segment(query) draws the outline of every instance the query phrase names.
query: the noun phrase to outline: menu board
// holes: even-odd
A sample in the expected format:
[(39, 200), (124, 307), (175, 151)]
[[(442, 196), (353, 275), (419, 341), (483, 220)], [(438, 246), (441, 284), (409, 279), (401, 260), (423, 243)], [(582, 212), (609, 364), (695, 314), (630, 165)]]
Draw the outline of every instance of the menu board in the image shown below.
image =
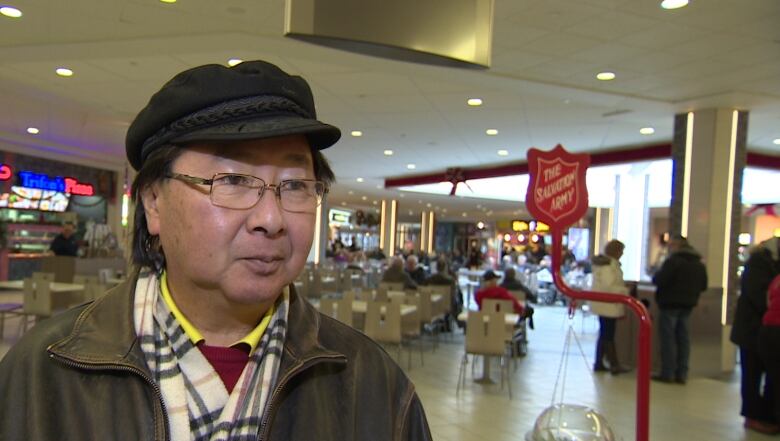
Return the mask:
[(69, 203), (69, 195), (62, 192), (15, 186), (11, 186), (11, 193), (0, 193), (0, 208), (10, 208), (26, 210), (36, 210), (43, 211), (62, 212), (66, 211)]

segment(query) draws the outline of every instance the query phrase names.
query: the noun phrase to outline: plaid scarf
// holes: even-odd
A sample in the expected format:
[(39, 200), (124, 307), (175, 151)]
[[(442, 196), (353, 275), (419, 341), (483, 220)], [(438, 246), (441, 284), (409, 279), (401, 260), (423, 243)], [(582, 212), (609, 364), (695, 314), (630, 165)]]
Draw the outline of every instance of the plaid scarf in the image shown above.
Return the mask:
[(140, 340), (146, 363), (152, 373), (154, 381), (159, 385), (169, 420), (169, 432), (171, 441), (196, 440), (207, 440), (211, 441), (257, 439), (270, 392), (275, 385), (285, 337), (289, 296), (289, 291), (286, 287), (276, 306), (276, 310), (259, 344), (249, 359), (232, 393), (228, 393), (218, 374), (198, 348), (194, 345), (167, 306), (160, 293), (160, 281), (154, 274), (141, 275), (137, 281), (134, 303), (134, 315), (135, 329)]

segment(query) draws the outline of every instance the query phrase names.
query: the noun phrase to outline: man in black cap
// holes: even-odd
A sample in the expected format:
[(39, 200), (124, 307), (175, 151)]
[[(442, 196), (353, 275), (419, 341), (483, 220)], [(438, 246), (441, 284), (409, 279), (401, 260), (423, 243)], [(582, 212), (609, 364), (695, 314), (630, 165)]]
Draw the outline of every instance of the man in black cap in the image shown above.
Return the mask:
[(309, 84), (264, 61), (252, 61), (229, 68), (218, 65), (201, 66), (178, 74), (154, 95), (129, 128), (126, 143), (128, 160), (138, 173), (132, 188), (136, 206), (133, 245), (134, 276), (96, 301), (46, 320), (26, 335), (0, 363), (0, 439), (224, 440), (241, 439), (305, 440), (320, 439), (359, 440), (427, 440), (431, 437), (422, 407), (410, 381), (384, 351), (361, 334), (321, 314), (295, 293), (292, 282), (304, 267), (313, 238), (316, 211), (335, 176), (320, 151), (339, 140), (340, 130), (317, 120)]

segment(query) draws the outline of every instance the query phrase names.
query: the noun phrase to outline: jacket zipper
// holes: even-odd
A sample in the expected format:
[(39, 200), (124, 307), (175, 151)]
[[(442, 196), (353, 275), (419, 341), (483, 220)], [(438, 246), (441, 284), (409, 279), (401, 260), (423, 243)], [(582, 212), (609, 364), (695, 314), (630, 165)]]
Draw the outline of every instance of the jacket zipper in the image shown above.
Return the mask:
[(274, 402), (283, 388), (291, 378), (312, 366), (321, 362), (342, 359), (344, 355), (335, 355), (333, 356), (318, 356), (299, 362), (296, 366), (292, 367), (279, 381), (277, 386), (269, 397), (269, 400), (265, 414), (261, 424), (261, 434), (258, 440), (259, 441), (266, 439), (268, 435), (268, 423), (274, 413)]
[(153, 389), (158, 400), (159, 407), (162, 411), (164, 426), (164, 440), (169, 441), (168, 426), (169, 424), (167, 411), (164, 406), (161, 392), (158, 385), (145, 373), (141, 370), (130, 365), (109, 363), (99, 364), (88, 364), (72, 360), (63, 356), (52, 353), (50, 353), (50, 357), (56, 359), (66, 365), (86, 370), (97, 370), (110, 369), (135, 373), (145, 380)]

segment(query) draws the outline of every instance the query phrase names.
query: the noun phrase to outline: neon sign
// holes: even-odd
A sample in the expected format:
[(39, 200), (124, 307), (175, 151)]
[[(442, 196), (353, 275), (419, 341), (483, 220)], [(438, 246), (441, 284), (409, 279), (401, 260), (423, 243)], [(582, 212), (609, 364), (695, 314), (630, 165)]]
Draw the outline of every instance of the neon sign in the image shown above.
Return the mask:
[(5, 181), (10, 179), (12, 175), (12, 170), (10, 166), (5, 164), (1, 164), (3, 165), (0, 165), (0, 181)]
[[(77, 182), (79, 181), (70, 177), (65, 178), (58, 176), (53, 178), (49, 176), (28, 171), (22, 171), (18, 173), (21, 182), (21, 186), (31, 188), (54, 191), (75, 195), (90, 196), (94, 196), (94, 187), (90, 184)], [(2, 172), (2, 168), (0, 168), (0, 177)]]

